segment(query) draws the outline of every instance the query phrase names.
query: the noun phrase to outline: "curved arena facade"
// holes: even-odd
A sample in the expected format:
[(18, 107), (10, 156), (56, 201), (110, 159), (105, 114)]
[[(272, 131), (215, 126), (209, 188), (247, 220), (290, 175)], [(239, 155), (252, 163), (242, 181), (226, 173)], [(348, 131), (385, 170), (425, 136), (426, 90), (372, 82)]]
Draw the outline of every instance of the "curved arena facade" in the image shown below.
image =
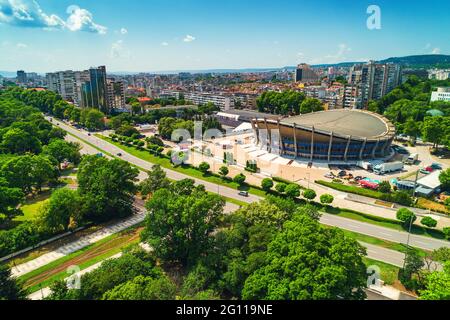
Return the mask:
[(384, 158), (390, 154), (390, 147), (395, 137), (395, 128), (389, 120), (377, 114), (366, 111), (341, 109), (341, 110), (322, 111), (298, 116), (277, 119), (257, 118), (251, 121), (256, 138), (256, 142), (261, 148), (273, 153), (298, 158), (311, 160), (340, 161), (356, 161), (366, 159)]

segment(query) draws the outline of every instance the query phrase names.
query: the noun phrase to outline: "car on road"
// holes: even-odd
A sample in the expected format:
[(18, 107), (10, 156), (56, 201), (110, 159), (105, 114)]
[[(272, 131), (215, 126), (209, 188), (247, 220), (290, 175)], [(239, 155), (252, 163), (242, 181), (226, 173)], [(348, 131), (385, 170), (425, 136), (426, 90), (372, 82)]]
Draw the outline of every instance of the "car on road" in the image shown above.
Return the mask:
[(361, 176), (358, 176), (354, 177), (355, 182), (356, 181), (359, 181), (364, 179), (365, 178)]
[(244, 197), (248, 197), (249, 195), (250, 194), (246, 191), (241, 191), (237, 194)]
[(119, 157), (122, 157), (122, 153), (118, 152), (120, 153), (117, 153), (118, 158)]
[(419, 172), (423, 174), (427, 174), (431, 173), (424, 168), (422, 168), (422, 170), (421, 168)]

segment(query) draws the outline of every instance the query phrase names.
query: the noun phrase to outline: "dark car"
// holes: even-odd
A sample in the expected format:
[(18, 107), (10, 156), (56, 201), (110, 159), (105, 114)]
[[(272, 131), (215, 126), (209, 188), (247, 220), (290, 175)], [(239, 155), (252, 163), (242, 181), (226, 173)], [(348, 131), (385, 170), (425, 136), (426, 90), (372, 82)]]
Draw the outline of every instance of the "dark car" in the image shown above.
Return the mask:
[(347, 175), (346, 171), (340, 171), (338, 174), (339, 177), (343, 177)]
[(246, 191), (240, 191), (238, 194), (241, 196), (248, 197), (249, 195), (250, 194)]
[(117, 153), (117, 155), (118, 157), (122, 157), (122, 153)]

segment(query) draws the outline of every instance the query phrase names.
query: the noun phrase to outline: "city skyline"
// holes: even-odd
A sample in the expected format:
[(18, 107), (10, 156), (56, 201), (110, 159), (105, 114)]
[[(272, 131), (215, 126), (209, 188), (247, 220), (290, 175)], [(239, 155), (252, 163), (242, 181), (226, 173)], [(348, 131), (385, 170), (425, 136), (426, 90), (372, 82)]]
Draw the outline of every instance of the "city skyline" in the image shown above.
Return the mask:
[[(224, 2), (155, 0), (151, 1), (109, 1), (63, 0), (58, 2), (50, 0), (0, 0), (0, 70), (11, 71), (22, 69), (41, 73), (68, 69), (83, 70), (96, 65), (107, 65), (111, 72), (153, 72), (173, 70), (236, 69), (245, 68), (271, 68), (295, 65), (302, 62), (312, 64), (338, 63), (348, 61), (357, 62), (420, 54), (449, 54), (450, 46), (442, 31), (450, 28), (450, 23), (445, 16), (450, 4), (439, 0), (429, 1), (426, 8), (417, 3), (379, 1), (375, 3), (364, 1), (343, 6), (342, 1), (300, 1), (293, 3), (282, 1), (275, 3), (267, 1), (230, 1)], [(369, 16), (366, 9), (372, 4), (378, 5), (381, 11), (381, 30), (368, 30), (366, 23)]]

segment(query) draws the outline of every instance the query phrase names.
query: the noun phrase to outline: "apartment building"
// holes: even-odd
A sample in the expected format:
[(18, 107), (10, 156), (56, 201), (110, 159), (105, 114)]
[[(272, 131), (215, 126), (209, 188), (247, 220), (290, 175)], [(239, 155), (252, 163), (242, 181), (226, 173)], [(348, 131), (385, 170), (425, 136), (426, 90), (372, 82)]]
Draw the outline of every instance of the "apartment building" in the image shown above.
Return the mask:
[(310, 83), (314, 83), (319, 81), (320, 79), (319, 75), (312, 69), (311, 69), (310, 65), (303, 63), (298, 65), (296, 70), (295, 73), (295, 82)]
[(436, 101), (443, 101), (450, 102), (450, 87), (439, 87), (438, 86), (437, 91), (432, 92), (431, 101), (431, 102)]
[(390, 92), (396, 87), (401, 84), (401, 68), (399, 65), (390, 63), (383, 64), (375, 63), (374, 61), (370, 61), (366, 64), (356, 65), (351, 68), (348, 78), (348, 83), (353, 86), (357, 87), (357, 95), (358, 108), (365, 108), (370, 100), (376, 100), (380, 99)]
[(447, 70), (441, 69), (431, 69), (433, 70), (428, 70), (428, 78), (432, 80), (446, 80), (450, 78), (450, 69), (445, 69)]
[(109, 110), (114, 109), (120, 109), (124, 107), (125, 107), (125, 96), (124, 83), (121, 81), (117, 81), (114, 79), (108, 79), (107, 82), (107, 96), (108, 106)]

